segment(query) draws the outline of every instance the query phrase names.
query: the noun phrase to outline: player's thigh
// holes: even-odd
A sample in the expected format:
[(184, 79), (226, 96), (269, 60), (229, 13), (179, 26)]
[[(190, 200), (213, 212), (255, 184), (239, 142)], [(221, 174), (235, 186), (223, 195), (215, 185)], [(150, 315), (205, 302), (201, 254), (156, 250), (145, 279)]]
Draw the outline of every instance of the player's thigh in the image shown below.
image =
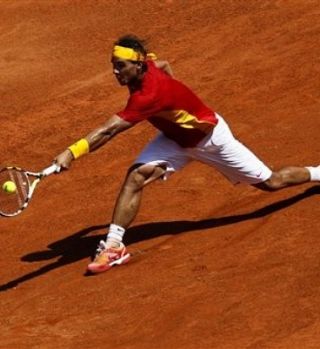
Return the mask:
[(234, 137), (227, 123), (222, 116), (217, 115), (218, 123), (211, 134), (206, 137), (192, 152), (193, 157), (198, 160), (216, 168), (218, 170), (233, 183), (237, 183), (241, 182), (251, 184), (263, 182), (270, 178), (272, 174), (272, 172), (256, 155), (243, 144)]
[(236, 139), (228, 143), (220, 146), (211, 153), (210, 150), (200, 153), (200, 161), (204, 162), (209, 165), (213, 166), (233, 183), (240, 183), (255, 184), (263, 182), (269, 179), (272, 175), (272, 171), (250, 150)]
[(171, 174), (179, 170), (185, 166), (188, 162), (192, 160), (186, 150), (178, 145), (177, 143), (169, 139), (161, 133), (146, 146), (136, 160), (134, 166), (137, 164), (144, 164), (150, 166), (156, 166), (160, 168), (160, 169), (164, 169), (164, 173), (159, 177), (165, 179)]

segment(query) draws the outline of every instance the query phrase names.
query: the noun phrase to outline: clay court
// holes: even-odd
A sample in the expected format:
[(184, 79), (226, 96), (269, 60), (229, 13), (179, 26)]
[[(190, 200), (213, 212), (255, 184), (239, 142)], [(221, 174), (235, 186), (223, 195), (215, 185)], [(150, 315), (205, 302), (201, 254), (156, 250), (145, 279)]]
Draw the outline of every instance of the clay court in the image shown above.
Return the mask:
[[(118, 137), (104, 147), (74, 162), (70, 170), (48, 178), (39, 185), (30, 205), (22, 214), (14, 218), (0, 218), (0, 349), (72, 349), (79, 348), (160, 349), (164, 348), (189, 349), (318, 349), (320, 345), (320, 186), (314, 183), (294, 187), (268, 194), (246, 185), (234, 186), (215, 170), (199, 163), (193, 163), (166, 181), (158, 182), (146, 188), (138, 217), (127, 233), (125, 241), (133, 257), (130, 263), (96, 276), (86, 276), (86, 267), (99, 240), (103, 238), (111, 217), (114, 203), (127, 169), (143, 147), (157, 132), (146, 121)], [(274, 169), (289, 165), (318, 165), (320, 161), (320, 91), (319, 78), (320, 4), (318, 0), (166, 0), (74, 0), (24, 0), (14, 1), (0, 0), (0, 119), (1, 165), (17, 165), (36, 172), (49, 165), (58, 153), (102, 123), (106, 118), (124, 107), (128, 94), (127, 90), (118, 86), (109, 61), (113, 42), (121, 35), (132, 33), (147, 39), (149, 49), (170, 62), (176, 78), (185, 82), (209, 105), (227, 120), (236, 136)]]

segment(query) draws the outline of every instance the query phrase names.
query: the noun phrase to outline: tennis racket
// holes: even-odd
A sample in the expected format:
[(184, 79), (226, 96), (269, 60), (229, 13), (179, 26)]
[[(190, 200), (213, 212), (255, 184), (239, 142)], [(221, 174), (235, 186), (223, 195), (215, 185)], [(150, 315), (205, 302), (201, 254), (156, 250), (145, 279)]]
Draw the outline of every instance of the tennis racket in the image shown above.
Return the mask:
[[(23, 211), (28, 205), (36, 187), (42, 179), (54, 173), (60, 172), (60, 166), (56, 164), (53, 164), (40, 172), (33, 172), (24, 170), (18, 167), (5, 167), (0, 170), (0, 215), (6, 217), (12, 217), (17, 215)], [(1, 186), (8, 181), (13, 182), (16, 188), (13, 192), (7, 192)]]

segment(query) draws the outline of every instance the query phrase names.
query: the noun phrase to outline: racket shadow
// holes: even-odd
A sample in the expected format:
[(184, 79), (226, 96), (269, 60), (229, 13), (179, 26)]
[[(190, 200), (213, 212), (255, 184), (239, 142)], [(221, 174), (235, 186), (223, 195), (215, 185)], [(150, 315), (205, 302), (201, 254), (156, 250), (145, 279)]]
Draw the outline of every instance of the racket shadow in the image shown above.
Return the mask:
[(98, 225), (86, 228), (68, 237), (49, 244), (47, 250), (34, 252), (21, 257), (21, 260), (27, 262), (36, 262), (49, 260), (53, 260), (55, 261), (40, 268), (15, 279), (8, 282), (8, 283), (0, 285), (0, 292), (15, 288), (20, 284), (42, 275), (53, 270), (76, 262), (85, 258), (89, 258), (96, 247), (99, 236), (85, 236), (95, 231), (106, 229), (108, 225)]
[[(220, 217), (196, 221), (173, 221), (149, 223), (135, 226), (128, 229), (125, 238), (125, 243), (128, 245), (142, 241), (152, 239), (164, 235), (175, 235), (195, 230), (201, 230), (235, 224), (248, 220), (258, 219), (286, 208), (309, 197), (320, 194), (320, 186), (314, 186), (301, 193), (287, 199), (276, 202), (254, 211), (244, 214)], [(104, 236), (100, 235), (86, 236), (95, 231), (105, 230), (109, 225), (97, 225), (86, 228), (68, 237), (50, 244), (47, 250), (35, 252), (26, 255), (21, 258), (22, 261), (31, 262), (50, 260), (55, 259), (53, 262), (4, 284), (0, 285), (0, 292), (15, 288), (20, 284), (42, 275), (53, 270), (79, 261), (80, 260), (90, 258), (98, 243)]]

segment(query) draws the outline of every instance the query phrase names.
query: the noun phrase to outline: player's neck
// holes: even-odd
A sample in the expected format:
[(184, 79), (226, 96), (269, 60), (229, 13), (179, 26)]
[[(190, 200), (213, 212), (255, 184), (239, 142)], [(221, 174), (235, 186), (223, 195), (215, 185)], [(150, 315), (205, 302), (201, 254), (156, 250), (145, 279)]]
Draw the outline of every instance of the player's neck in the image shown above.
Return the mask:
[(128, 83), (128, 88), (131, 94), (132, 93), (136, 91), (141, 89), (143, 80), (145, 73), (142, 73), (142, 74), (131, 80), (129, 84)]

